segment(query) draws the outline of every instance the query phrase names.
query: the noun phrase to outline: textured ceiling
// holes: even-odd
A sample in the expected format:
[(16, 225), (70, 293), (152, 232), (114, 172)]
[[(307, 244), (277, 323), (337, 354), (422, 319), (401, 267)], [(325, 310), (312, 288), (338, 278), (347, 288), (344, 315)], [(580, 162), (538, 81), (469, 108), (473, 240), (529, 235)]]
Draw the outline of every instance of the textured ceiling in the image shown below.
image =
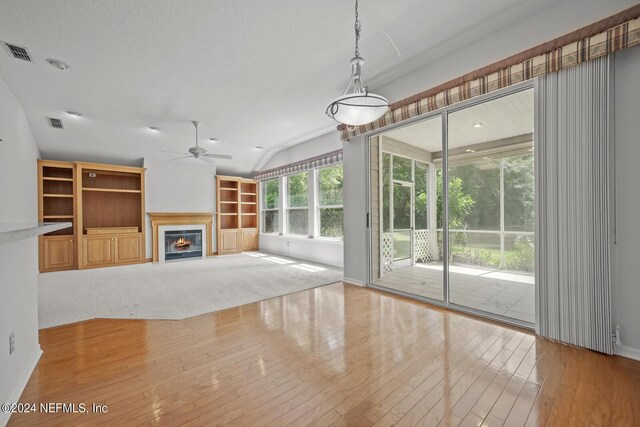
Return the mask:
[[(344, 91), (350, 70), (348, 62), (353, 54), (353, 2), (344, 0), (302, 1), (298, 0), (188, 1), (162, 0), (47, 0), (0, 0), (0, 40), (27, 47), (35, 62), (15, 60), (0, 50), (0, 75), (23, 105), (44, 158), (116, 162), (124, 164), (139, 164), (143, 157), (172, 158), (160, 150), (183, 151), (194, 144), (195, 135), (190, 120), (201, 120), (201, 144), (211, 152), (234, 155), (234, 160), (217, 160), (218, 169), (225, 173), (249, 174), (268, 152), (323, 133), (335, 127), (335, 123), (323, 114), (327, 103)], [(494, 0), (479, 2), (475, 0), (438, 1), (432, 0), (366, 0), (359, 5), (363, 29), (360, 50), (366, 61), (364, 75), (373, 89), (411, 70), (402, 64), (414, 67), (433, 61), (436, 50), (441, 51), (443, 44), (454, 50), (557, 0)], [(45, 121), (46, 115), (64, 119), (65, 130), (50, 129)], [(51, 56), (71, 65), (68, 71), (58, 71), (44, 61)], [(80, 111), (84, 117), (74, 118), (63, 114), (66, 110)], [(402, 54), (400, 58), (382, 30), (394, 40)], [(220, 142), (210, 143), (207, 137), (218, 137)], [(159, 132), (149, 131), (147, 126), (158, 126)]]
[[(532, 133), (534, 125), (534, 107), (533, 88), (522, 91), (453, 112), (448, 117), (448, 143), (449, 149), (453, 149)], [(423, 149), (432, 152), (440, 152), (442, 148), (442, 127), (440, 115), (432, 118), (425, 120), (384, 133), (388, 137)], [(482, 127), (474, 127), (477, 123)]]

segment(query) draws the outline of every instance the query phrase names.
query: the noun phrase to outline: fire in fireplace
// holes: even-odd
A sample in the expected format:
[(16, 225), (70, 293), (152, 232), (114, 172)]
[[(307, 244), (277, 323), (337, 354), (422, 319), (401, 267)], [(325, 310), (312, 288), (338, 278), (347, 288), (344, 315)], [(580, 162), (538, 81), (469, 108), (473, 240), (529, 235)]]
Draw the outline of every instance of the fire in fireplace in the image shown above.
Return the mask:
[(202, 230), (180, 230), (178, 231), (165, 231), (165, 261), (175, 260), (189, 258), (201, 258), (203, 253)]

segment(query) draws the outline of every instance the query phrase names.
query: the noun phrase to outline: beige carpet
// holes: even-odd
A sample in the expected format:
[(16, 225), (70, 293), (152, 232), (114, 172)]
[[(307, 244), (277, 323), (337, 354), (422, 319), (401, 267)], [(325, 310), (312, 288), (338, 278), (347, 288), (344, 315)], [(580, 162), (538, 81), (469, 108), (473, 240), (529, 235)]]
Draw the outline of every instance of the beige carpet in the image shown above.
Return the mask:
[(39, 301), (39, 328), (45, 328), (95, 318), (152, 319), (182, 319), (304, 290), (342, 280), (342, 269), (260, 252), (256, 252), (161, 264), (144, 264), (87, 270), (80, 270), (40, 274), (38, 279)]

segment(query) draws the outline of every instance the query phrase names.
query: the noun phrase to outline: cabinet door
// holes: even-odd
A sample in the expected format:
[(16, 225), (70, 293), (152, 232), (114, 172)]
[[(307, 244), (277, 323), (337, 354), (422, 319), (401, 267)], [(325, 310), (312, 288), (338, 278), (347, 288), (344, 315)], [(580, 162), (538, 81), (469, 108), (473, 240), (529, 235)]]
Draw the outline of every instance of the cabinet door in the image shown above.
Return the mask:
[(253, 251), (258, 249), (258, 233), (257, 229), (243, 229), (241, 237), (241, 245), (242, 251)]
[(74, 268), (74, 238), (67, 236), (63, 236), (61, 237), (44, 237), (42, 242), (43, 246), (43, 265), (44, 271), (48, 271), (70, 269)]
[(219, 250), (220, 254), (232, 253), (236, 253), (240, 251), (239, 232), (237, 229), (230, 230), (226, 230), (222, 229), (224, 230), (220, 230), (221, 235), (220, 238), (220, 245)]
[(139, 233), (138, 235), (122, 235), (116, 237), (115, 256), (115, 263), (126, 263), (140, 261), (142, 258), (141, 250), (142, 246), (142, 237)]
[(115, 253), (114, 254), (115, 238), (113, 237), (102, 236), (98, 237), (83, 237), (83, 267), (89, 267), (106, 266), (114, 263), (114, 259)]

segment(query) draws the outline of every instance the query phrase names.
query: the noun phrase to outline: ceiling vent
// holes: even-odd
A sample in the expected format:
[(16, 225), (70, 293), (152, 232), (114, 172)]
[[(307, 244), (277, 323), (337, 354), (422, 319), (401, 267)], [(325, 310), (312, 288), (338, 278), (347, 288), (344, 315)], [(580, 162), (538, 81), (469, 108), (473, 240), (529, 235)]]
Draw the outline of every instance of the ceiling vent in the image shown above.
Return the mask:
[(52, 128), (60, 129), (64, 129), (62, 121), (60, 119), (56, 118), (47, 117), (47, 120), (49, 124)]
[(31, 58), (26, 48), (8, 43), (2, 41), (2, 43), (9, 54), (14, 58), (32, 62)]

